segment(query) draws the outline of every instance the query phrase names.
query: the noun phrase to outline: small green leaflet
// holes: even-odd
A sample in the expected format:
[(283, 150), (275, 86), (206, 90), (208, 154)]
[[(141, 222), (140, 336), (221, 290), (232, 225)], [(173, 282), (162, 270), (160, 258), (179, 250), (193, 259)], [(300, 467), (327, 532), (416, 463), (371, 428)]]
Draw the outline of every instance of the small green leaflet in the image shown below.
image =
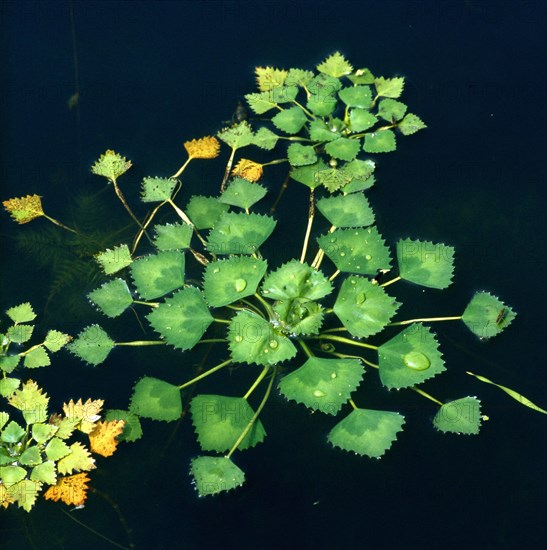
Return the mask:
[[(245, 429), (255, 413), (245, 398), (200, 394), (194, 397), (191, 402), (190, 409), (193, 424), (202, 450), (207, 451), (223, 452), (231, 449)], [(249, 432), (238, 446), (240, 450), (248, 449), (263, 441), (266, 435), (264, 427), (258, 418), (253, 424)]]
[(117, 317), (128, 307), (134, 302), (129, 289), (125, 281), (119, 278), (105, 283), (100, 287), (88, 294), (88, 299), (98, 306), (104, 314), (110, 317)]
[(142, 182), (141, 200), (144, 202), (162, 202), (170, 199), (173, 192), (177, 184), (176, 180), (167, 178), (151, 177), (145, 177)]
[(255, 294), (258, 286), (267, 269), (267, 261), (259, 260), (246, 256), (235, 256), (228, 259), (210, 262), (205, 269), (203, 290), (206, 300), (211, 307), (220, 307), (237, 301), (245, 297)]
[(439, 431), (461, 434), (478, 434), (480, 429), (481, 421), (480, 401), (475, 397), (466, 397), (443, 404), (440, 408), (433, 420), (433, 424)]
[(5, 312), (11, 319), (15, 323), (24, 323), (32, 321), (36, 318), (36, 316), (30, 303), (26, 302), (17, 306), (12, 307)]
[(315, 151), (312, 146), (308, 146), (302, 145), (298, 143), (292, 143), (288, 148), (287, 153), (289, 162), (291, 166), (303, 166), (310, 165), (316, 163), (318, 159)]
[(108, 275), (115, 273), (126, 267), (132, 263), (131, 255), (128, 247), (125, 243), (121, 245), (116, 246), (112, 249), (107, 249), (106, 251), (99, 253), (95, 256), (96, 260), (100, 265), (105, 273)]
[(366, 134), (363, 146), (363, 150), (368, 153), (382, 153), (391, 152), (396, 150), (396, 138), (394, 132), (388, 129), (368, 134)]
[(130, 402), (129, 411), (141, 417), (149, 418), (154, 420), (167, 421), (173, 421), (179, 419), (182, 413), (182, 403), (179, 388), (162, 380), (150, 377), (143, 377), (136, 385)]
[(376, 89), (377, 95), (382, 97), (397, 98), (401, 95), (404, 85), (404, 77), (399, 77), (388, 79), (382, 77), (378, 77), (374, 79), (374, 84)]
[(252, 214), (238, 213), (223, 213), (209, 234), (207, 245), (207, 249), (211, 252), (217, 255), (222, 254), (251, 254), (255, 253), (271, 234), (276, 226), (276, 221), (272, 218), (268, 216), (251, 213)]
[(320, 72), (333, 77), (339, 77), (350, 74), (353, 70), (352, 66), (345, 58), (340, 52), (336, 52), (331, 55), (325, 60), (317, 66), (317, 70)]
[(228, 491), (242, 485), (245, 480), (245, 473), (239, 468), (227, 457), (217, 457), (201, 456), (192, 460), (191, 466), (190, 470), (195, 482), (196, 488), (200, 497), (217, 494), (224, 491)]
[(217, 221), (223, 213), (228, 211), (230, 205), (221, 203), (217, 197), (196, 196), (191, 197), (186, 209), (187, 214), (192, 222), (198, 230), (209, 229), (214, 226)]
[(177, 251), (161, 251), (156, 254), (149, 255), (134, 261), (131, 267), (131, 274), (136, 288), (140, 296), (146, 300), (154, 299), (162, 296), (180, 287), (184, 284), (185, 259), (183, 252)]
[(95, 324), (87, 327), (82, 331), (74, 341), (67, 345), (67, 349), (73, 354), (83, 360), (95, 366), (103, 362), (116, 344), (100, 326)]
[(462, 319), (466, 326), (476, 335), (482, 339), (487, 339), (497, 335), (510, 325), (515, 318), (516, 314), (511, 307), (506, 305), (496, 297), (487, 292), (482, 291), (475, 294), (462, 315)]
[(358, 359), (332, 359), (313, 357), (307, 360), (302, 366), (282, 378), (279, 384), (280, 392), (287, 398), (303, 404), (310, 409), (320, 411), (327, 414), (336, 415), (361, 382), (364, 372), (364, 368)]
[(307, 118), (303, 110), (299, 106), (295, 106), (280, 112), (272, 118), (272, 122), (278, 129), (290, 134), (297, 134), (307, 122)]
[(181, 221), (180, 223), (160, 225), (154, 226), (155, 233), (154, 244), (159, 251), (185, 249), (189, 248), (193, 231), (193, 227)]
[(267, 192), (266, 188), (257, 183), (253, 183), (241, 178), (234, 178), (219, 198), (220, 202), (230, 205), (239, 207), (244, 209), (248, 209), (265, 196)]
[(387, 294), (383, 288), (363, 277), (355, 276), (350, 276), (343, 282), (333, 309), (335, 314), (354, 337), (368, 337), (381, 331), (389, 322), (401, 304)]
[(384, 386), (390, 389), (399, 389), (417, 385), (445, 371), (444, 363), (434, 333), (427, 327), (419, 323), (414, 323), (378, 348), (380, 378)]
[(370, 225), (374, 223), (374, 214), (367, 199), (363, 193), (354, 193), (349, 195), (336, 195), (328, 197), (324, 197), (317, 201), (317, 207), (332, 225), (342, 228), (351, 227), (361, 227)]
[(361, 143), (359, 139), (342, 137), (330, 142), (325, 145), (325, 150), (327, 154), (336, 159), (347, 161), (353, 161), (361, 149)]
[(199, 289), (192, 287), (187, 287), (177, 292), (168, 298), (150, 313), (147, 318), (152, 326), (162, 337), (168, 343), (179, 349), (185, 350), (194, 347), (201, 338), (213, 320), (208, 308)]
[(344, 450), (374, 458), (380, 458), (391, 446), (397, 437), (397, 433), (401, 431), (404, 423), (404, 417), (398, 413), (392, 412), (358, 408), (353, 410), (350, 414), (338, 423), (328, 434), (328, 439), (331, 444)]

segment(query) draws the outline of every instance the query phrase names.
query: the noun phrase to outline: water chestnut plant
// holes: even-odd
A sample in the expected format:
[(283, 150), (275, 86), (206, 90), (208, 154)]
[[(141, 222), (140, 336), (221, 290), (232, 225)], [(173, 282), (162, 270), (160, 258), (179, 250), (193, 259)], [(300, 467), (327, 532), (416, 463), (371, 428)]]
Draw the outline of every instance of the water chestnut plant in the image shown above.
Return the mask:
[[(487, 340), (501, 334), (517, 317), (511, 306), (486, 291), (477, 292), (454, 316), (400, 318), (396, 287), (405, 283), (442, 291), (452, 283), (454, 274), (454, 249), (449, 245), (408, 237), (388, 246), (378, 226), (368, 192), (375, 184), (376, 155), (395, 151), (399, 141), (427, 127), (401, 100), (405, 78), (376, 76), (369, 68), (355, 68), (337, 52), (312, 69), (257, 67), (257, 91), (245, 95), (251, 117), (241, 117), (216, 135), (192, 139), (184, 144), (188, 158), (170, 175), (146, 176), (140, 184), (141, 200), (150, 208), (145, 218), (138, 218), (125, 198), (118, 181), (131, 169), (131, 161), (109, 149), (93, 164), (92, 172), (106, 180), (137, 227), (133, 241), (115, 243), (94, 258), (111, 279), (89, 293), (88, 300), (106, 316), (118, 319), (134, 308), (147, 319), (149, 338), (119, 341), (98, 324), (87, 325), (66, 347), (75, 356), (93, 367), (103, 364), (114, 348), (129, 346), (168, 346), (183, 357), (201, 346), (215, 347), (220, 361), (189, 377), (184, 359), (166, 380), (155, 375), (153, 363), (148, 374), (136, 382), (126, 411), (115, 412), (127, 418), (174, 422), (183, 416), (185, 390), (194, 388), (188, 410), (203, 454), (191, 460), (190, 473), (199, 495), (216, 494), (242, 485), (246, 476), (237, 463), (237, 453), (262, 443), (268, 430), (259, 417), (274, 391), (308, 409), (334, 417), (327, 439), (332, 446), (370, 458), (382, 458), (404, 429), (405, 416), (389, 407), (389, 392), (385, 392), (385, 409), (370, 408), (359, 390), (368, 377), (378, 376), (384, 388), (418, 392), (436, 409), (432, 425), (443, 433), (477, 435), (485, 418), (479, 398), (466, 395), (447, 402), (429, 394), (426, 382), (447, 370), (433, 325), (439, 322), (462, 322), (479, 338)], [(290, 186), (303, 185), (309, 195), (309, 205), (302, 213), (299, 254), (273, 263), (262, 251), (266, 242), (276, 242), (276, 215)], [(194, 195), (184, 202), (178, 198), (190, 165), (199, 160), (216, 158), (225, 145), (229, 152), (225, 169), (217, 175), (217, 196)], [(19, 224), (34, 218), (37, 196), (6, 200), (4, 205)], [(230, 391), (229, 368), (248, 369), (252, 382), (244, 393)], [(225, 376), (224, 394), (198, 393), (209, 376)], [(268, 181), (268, 166), (286, 166), (286, 178), (280, 186)], [(511, 389), (495, 384), (516, 400), (540, 412), (546, 412)], [(272, 158), (259, 162), (250, 158), (257, 150)], [(471, 374), (483, 382), (494, 384), (484, 376)], [(323, 232), (315, 227), (331, 226)]]

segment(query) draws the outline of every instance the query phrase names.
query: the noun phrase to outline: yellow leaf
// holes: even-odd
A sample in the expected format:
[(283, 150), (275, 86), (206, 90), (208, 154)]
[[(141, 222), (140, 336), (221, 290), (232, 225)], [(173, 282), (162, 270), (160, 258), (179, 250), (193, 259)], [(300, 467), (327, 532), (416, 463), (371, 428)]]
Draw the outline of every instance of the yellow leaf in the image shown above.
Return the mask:
[(261, 92), (268, 91), (276, 87), (283, 85), (288, 75), (288, 71), (269, 67), (256, 67), (255, 70), (258, 88)]
[(15, 501), (15, 500), (14, 496), (10, 493), (4, 484), (0, 484), (0, 505), (5, 508), (6, 508)]
[(87, 484), (90, 480), (85, 472), (75, 475), (59, 478), (59, 479), (56, 485), (52, 486), (45, 492), (44, 497), (47, 500), (51, 500), (55, 501), (62, 500), (65, 504), (79, 506), (83, 504), (87, 497), (87, 492), (88, 488)]
[(88, 399), (84, 404), (80, 398), (75, 404), (72, 399), (68, 404), (63, 404), (63, 410), (66, 417), (70, 420), (78, 420), (80, 423), (78, 429), (83, 432), (89, 434), (94, 428), (96, 423), (100, 418), (99, 414), (104, 404), (104, 400), (94, 400)]
[(36, 218), (44, 215), (40, 196), (35, 194), (20, 198), (15, 198), (3, 201), (3, 205), (17, 223), (24, 224), (29, 222)]
[(14, 407), (22, 411), (24, 417), (27, 424), (31, 424), (39, 422), (45, 422), (47, 419), (47, 407), (49, 402), (49, 398), (39, 387), (36, 382), (29, 380), (17, 390), (9, 397), (9, 403)]
[(218, 156), (220, 148), (220, 143), (215, 137), (209, 136), (185, 142), (184, 146), (190, 157), (196, 159), (210, 159), (215, 158)]
[(105, 457), (111, 456), (115, 452), (119, 441), (115, 438), (122, 433), (125, 422), (124, 420), (114, 420), (107, 422), (98, 422), (94, 430), (89, 435), (91, 451)]
[(241, 159), (232, 171), (232, 176), (238, 176), (252, 182), (257, 182), (261, 178), (263, 173), (263, 169), (262, 165), (253, 161), (246, 159)]

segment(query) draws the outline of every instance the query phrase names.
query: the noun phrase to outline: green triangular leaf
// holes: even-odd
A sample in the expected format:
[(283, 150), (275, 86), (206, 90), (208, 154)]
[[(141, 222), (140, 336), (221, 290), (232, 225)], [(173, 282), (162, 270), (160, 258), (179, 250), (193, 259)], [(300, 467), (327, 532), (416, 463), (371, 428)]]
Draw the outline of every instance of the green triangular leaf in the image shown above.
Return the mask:
[(199, 496), (206, 496), (220, 493), (224, 491), (228, 491), (242, 485), (245, 480), (245, 473), (239, 468), (227, 457), (216, 457), (200, 456), (192, 460), (191, 467), (191, 471)]
[(365, 196), (361, 193), (354, 193), (349, 195), (343, 195), (324, 197), (317, 202), (317, 206), (320, 211), (332, 225), (342, 228), (349, 227), (360, 227), (370, 225), (374, 223), (374, 214)]
[(273, 326), (260, 316), (246, 311), (240, 311), (232, 318), (229, 328), (228, 339), (233, 361), (238, 363), (257, 364), (266, 366), (278, 364), (293, 357), (296, 353), (296, 348), (288, 338), (274, 331)]
[(342, 169), (332, 168), (327, 168), (327, 169), (317, 172), (315, 176), (317, 181), (321, 184), (331, 193), (343, 188), (351, 182), (351, 176)]
[(328, 439), (331, 444), (344, 450), (374, 458), (380, 458), (391, 446), (397, 435), (402, 429), (404, 422), (404, 417), (398, 413), (392, 412), (367, 409), (355, 409), (332, 429), (328, 435)]
[(481, 339), (487, 339), (497, 335), (510, 325), (515, 318), (516, 314), (511, 307), (507, 306), (496, 297), (487, 292), (477, 292), (472, 299), (466, 308), (462, 316), (463, 321), (469, 329)]
[(156, 177), (145, 177), (142, 182), (141, 200), (144, 202), (162, 202), (170, 199), (173, 192), (177, 184), (177, 181), (173, 179)]
[(7, 336), (12, 342), (20, 344), (28, 341), (32, 336), (34, 328), (34, 325), (18, 324), (19, 325), (14, 325), (8, 328), (7, 332)]
[(370, 84), (374, 83), (375, 77), (368, 68), (363, 68), (355, 70), (355, 72), (347, 77), (354, 85)]
[(111, 181), (115, 180), (126, 172), (132, 165), (131, 161), (129, 161), (124, 157), (112, 150), (108, 150), (103, 154), (102, 154), (92, 167), (91, 172), (96, 175), (100, 175)]
[(329, 142), (337, 139), (341, 137), (341, 135), (339, 131), (335, 129), (328, 126), (322, 119), (316, 119), (311, 121), (308, 127), (310, 134), (310, 138), (314, 141)]
[(331, 284), (323, 273), (314, 269), (310, 266), (295, 259), (288, 262), (267, 276), (262, 287), (262, 294), (269, 299), (278, 300), (301, 298), (305, 298), (309, 300), (318, 300), (331, 293), (333, 288)]
[(6, 313), (11, 319), (15, 323), (24, 323), (32, 321), (36, 318), (36, 316), (30, 303), (27, 302), (11, 308), (6, 311)]
[(444, 363), (434, 333), (427, 327), (419, 323), (414, 323), (378, 348), (380, 380), (389, 389), (399, 389), (417, 385), (445, 371)]
[(351, 109), (349, 118), (350, 122), (350, 128), (353, 133), (358, 132), (362, 132), (367, 130), (375, 125), (378, 120), (376, 116), (364, 109), (355, 108)]
[(180, 221), (180, 223), (160, 225), (154, 226), (155, 233), (154, 244), (160, 251), (186, 249), (190, 247), (191, 238), (193, 233), (193, 228), (186, 223)]
[(34, 446), (27, 447), (19, 457), (18, 460), (19, 464), (26, 466), (35, 466), (41, 463), (42, 461), (40, 450), (35, 444)]
[(272, 150), (278, 142), (279, 136), (274, 133), (270, 130), (264, 127), (258, 129), (253, 138), (253, 144), (265, 150)]
[(338, 77), (350, 74), (353, 70), (352, 66), (344, 57), (340, 52), (336, 52), (331, 55), (325, 60), (317, 66), (317, 70), (322, 73), (326, 74), (333, 77)]
[(149, 255), (134, 261), (131, 267), (131, 274), (136, 288), (139, 294), (143, 299), (148, 300), (160, 297), (180, 287), (184, 284), (185, 261), (184, 253), (179, 251), (163, 251), (153, 255)]
[(253, 183), (241, 178), (234, 178), (219, 198), (219, 200), (223, 203), (239, 207), (245, 209), (249, 208), (265, 196), (267, 191), (264, 187), (257, 183)]
[(110, 317), (117, 317), (128, 307), (134, 302), (129, 289), (125, 281), (119, 278), (105, 283), (100, 287), (88, 294), (88, 299), (98, 306), (104, 314)]
[[(190, 410), (194, 427), (202, 450), (207, 451), (223, 452), (231, 449), (238, 439), (255, 413), (245, 398), (217, 395), (208, 395), (202, 394), (195, 397), (191, 400)], [(264, 440), (266, 433), (261, 422), (257, 420), (237, 448), (243, 450), (253, 447)]]
[[(4, 397), (10, 396), (19, 386), (21, 382), (18, 378), (12, 378), (4, 377), (0, 379), (0, 395)], [(1, 416), (6, 413), (0, 413), (0, 419), (5, 418)], [(2, 426), (2, 422), (0, 420), (0, 430)]]
[(49, 485), (53, 485), (56, 483), (57, 477), (55, 465), (55, 462), (51, 461), (47, 461), (41, 464), (40, 464), (33, 468), (30, 475), (30, 479), (33, 481), (43, 482)]
[(100, 264), (105, 274), (109, 275), (117, 272), (131, 264), (132, 260), (128, 246), (126, 244), (122, 244), (113, 248), (100, 253), (95, 256), (96, 261)]
[(443, 404), (440, 408), (433, 420), (433, 424), (439, 431), (461, 434), (478, 434), (480, 429), (481, 421), (480, 401), (475, 397), (466, 397)]
[(71, 336), (68, 335), (56, 330), (49, 330), (44, 341), (44, 345), (49, 351), (53, 352), (57, 352), (63, 347), (71, 340)]
[(314, 164), (317, 160), (317, 156), (313, 147), (309, 146), (302, 145), (298, 143), (292, 143), (288, 148), (287, 153), (289, 162), (291, 166), (304, 166)]
[(216, 197), (193, 196), (188, 203), (186, 210), (187, 214), (192, 222), (198, 230), (209, 229), (213, 227), (222, 214), (228, 211), (229, 205), (221, 203)]
[(10, 444), (18, 443), (26, 434), (25, 430), (15, 421), (10, 421), (2, 431), (0, 435), (0, 441)]
[(379, 77), (374, 80), (375, 87), (378, 96), (393, 98), (398, 98), (401, 94), (403, 90), (404, 84), (404, 77), (399, 77), (388, 79), (383, 77)]
[(69, 446), (63, 441), (57, 437), (53, 437), (47, 445), (45, 449), (45, 453), (48, 459), (53, 461), (57, 461), (62, 458), (69, 455), (71, 451)]
[(217, 133), (218, 137), (234, 150), (250, 145), (253, 141), (253, 135), (251, 127), (245, 120), (228, 128), (225, 128)]
[(400, 102), (393, 99), (385, 99), (380, 101), (377, 115), (385, 120), (389, 122), (401, 120), (405, 114), (407, 107), (406, 105)]
[(182, 404), (180, 390), (177, 386), (168, 383), (159, 379), (150, 377), (143, 377), (136, 385), (130, 402), (129, 411), (141, 417), (162, 421), (171, 421), (178, 420), (182, 413)]
[(330, 91), (327, 91), (325, 94), (321, 93), (316, 94), (312, 93), (308, 98), (306, 106), (315, 116), (327, 117), (333, 113), (337, 105), (337, 99), (334, 95), (329, 95)]
[(399, 122), (397, 126), (403, 135), (410, 135), (415, 133), (418, 131), (427, 127), (425, 123), (416, 115), (409, 113)]
[(454, 248), (440, 243), (435, 244), (429, 241), (406, 239), (398, 241), (396, 247), (400, 278), (427, 287), (441, 289), (448, 287), (451, 283), (454, 269)]
[(21, 357), (20, 355), (4, 356), (0, 356), (0, 369), (5, 373), (10, 373), (16, 368), (19, 363)]
[(204, 276), (204, 296), (211, 307), (220, 307), (234, 302), (248, 296), (255, 294), (257, 288), (267, 269), (267, 262), (245, 256), (236, 256), (228, 259), (212, 262), (207, 265)]
[(352, 161), (357, 155), (361, 147), (361, 142), (357, 139), (344, 138), (342, 137), (330, 142), (325, 145), (325, 150), (327, 154), (336, 159), (347, 161)]
[(248, 215), (244, 213), (224, 213), (217, 222), (209, 234), (207, 249), (214, 254), (252, 254), (257, 251), (260, 247), (272, 233), (276, 225), (276, 221), (271, 217), (252, 213)]
[(354, 86), (352, 87), (343, 88), (339, 93), (340, 99), (349, 107), (354, 107), (362, 109), (370, 109), (372, 105), (372, 94), (369, 86)]
[(213, 320), (208, 308), (200, 291), (194, 287), (188, 287), (177, 292), (168, 298), (150, 313), (147, 318), (152, 326), (167, 342), (175, 347), (183, 350), (190, 349), (199, 341)]
[(322, 183), (320, 179), (316, 175), (327, 168), (327, 166), (321, 159), (313, 164), (307, 166), (295, 167), (291, 168), (290, 173), (290, 177), (296, 181), (305, 185), (311, 189), (314, 189)]
[(245, 97), (252, 111), (256, 114), (261, 115), (276, 107), (277, 103), (272, 99), (272, 95), (268, 90), (263, 92), (246, 94)]
[(321, 236), (317, 239), (320, 247), (340, 271), (344, 272), (368, 275), (375, 275), (379, 270), (390, 269), (391, 264), (390, 253), (383, 239), (374, 226), (366, 229), (338, 229), (331, 233)]
[(304, 365), (282, 378), (279, 384), (280, 392), (287, 398), (303, 404), (313, 410), (318, 410), (324, 413), (335, 415), (361, 382), (365, 370), (358, 359), (329, 359), (314, 357), (307, 360)]
[(43, 347), (39, 347), (30, 351), (24, 358), (24, 363), (25, 367), (30, 368), (35, 368), (47, 366), (51, 365), (51, 361), (46, 351)]
[(353, 336), (366, 338), (379, 332), (387, 325), (395, 314), (400, 304), (387, 294), (383, 288), (362, 277), (350, 276), (343, 283), (334, 307), (334, 312), (343, 324)]
[(82, 360), (87, 362), (95, 366), (103, 362), (106, 358), (111, 350), (116, 344), (100, 326), (95, 324), (87, 327), (80, 333), (76, 339), (67, 346), (67, 349), (73, 354)]
[(280, 112), (272, 118), (273, 124), (279, 129), (289, 134), (297, 134), (307, 122), (307, 118), (303, 110), (299, 106), (295, 106)]
[(396, 150), (396, 138), (394, 132), (390, 129), (366, 134), (363, 146), (363, 150), (368, 153), (382, 153), (394, 151)]
[(51, 424), (32, 424), (32, 436), (35, 441), (40, 444), (44, 443), (53, 437), (57, 430), (57, 427)]

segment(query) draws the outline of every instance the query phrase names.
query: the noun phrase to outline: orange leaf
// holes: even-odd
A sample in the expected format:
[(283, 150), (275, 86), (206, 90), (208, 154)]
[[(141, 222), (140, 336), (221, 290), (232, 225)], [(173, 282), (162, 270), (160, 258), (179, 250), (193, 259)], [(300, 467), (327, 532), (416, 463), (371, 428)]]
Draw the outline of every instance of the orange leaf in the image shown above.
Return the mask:
[(125, 422), (124, 420), (114, 421), (106, 422), (98, 422), (94, 430), (89, 435), (91, 451), (102, 456), (110, 456), (115, 452), (119, 441), (115, 438), (122, 433)]
[(16, 500), (15, 499), (14, 496), (10, 493), (4, 484), (0, 484), (0, 505), (6, 508), (12, 503)]
[(90, 480), (85, 472), (71, 476), (59, 478), (56, 485), (50, 487), (44, 494), (44, 498), (55, 501), (62, 500), (65, 504), (79, 506), (83, 504), (87, 497), (87, 492), (88, 488), (87, 484)]
[(184, 146), (190, 157), (196, 159), (208, 159), (215, 158), (218, 156), (220, 148), (220, 144), (216, 138), (211, 136), (207, 136), (202, 138), (189, 141), (184, 143)]
[(20, 198), (15, 198), (3, 201), (3, 205), (17, 223), (24, 224), (29, 222), (36, 218), (44, 215), (40, 196), (35, 194)]
[(262, 165), (253, 161), (246, 159), (241, 159), (232, 172), (232, 176), (238, 176), (247, 180), (251, 182), (257, 182), (261, 178), (263, 173), (263, 169)]

